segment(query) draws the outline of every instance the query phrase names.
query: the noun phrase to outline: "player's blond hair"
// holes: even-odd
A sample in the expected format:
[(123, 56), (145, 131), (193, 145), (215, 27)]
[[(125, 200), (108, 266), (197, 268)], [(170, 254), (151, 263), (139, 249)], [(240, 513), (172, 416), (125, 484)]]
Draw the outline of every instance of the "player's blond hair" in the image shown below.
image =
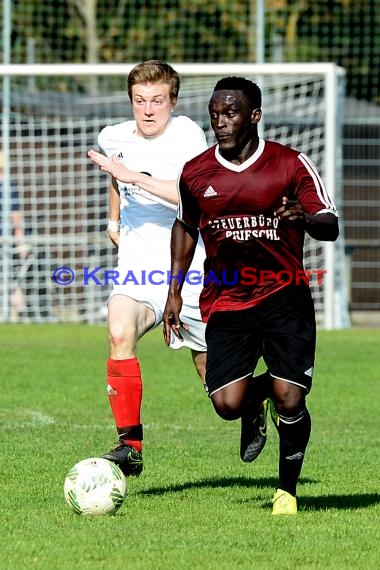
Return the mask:
[(128, 75), (127, 89), (130, 100), (132, 100), (132, 87), (137, 84), (152, 83), (165, 83), (169, 85), (170, 89), (170, 100), (177, 99), (180, 87), (180, 79), (179, 75), (168, 63), (162, 62), (159, 60), (149, 60), (134, 67)]

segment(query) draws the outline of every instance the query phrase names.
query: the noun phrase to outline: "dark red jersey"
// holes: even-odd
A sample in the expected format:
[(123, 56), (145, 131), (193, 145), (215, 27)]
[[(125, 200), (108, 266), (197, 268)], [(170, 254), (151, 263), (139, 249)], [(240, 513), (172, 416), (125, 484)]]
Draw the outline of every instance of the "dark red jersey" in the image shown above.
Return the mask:
[(334, 206), (313, 163), (306, 155), (275, 142), (270, 142), (260, 139), (257, 151), (244, 164), (236, 165), (226, 160), (218, 153), (218, 145), (214, 146), (185, 164), (179, 180), (179, 192), (180, 196), (177, 217), (189, 227), (199, 228), (206, 247), (205, 277), (203, 290), (200, 299), (201, 316), (206, 322), (211, 312), (243, 309), (255, 305), (290, 282), (289, 277), (303, 271), (303, 250), (305, 230), (303, 222), (279, 221), (274, 212), (282, 206), (282, 198), (297, 199), (302, 206), (305, 213), (314, 214), (325, 212), (337, 214)]

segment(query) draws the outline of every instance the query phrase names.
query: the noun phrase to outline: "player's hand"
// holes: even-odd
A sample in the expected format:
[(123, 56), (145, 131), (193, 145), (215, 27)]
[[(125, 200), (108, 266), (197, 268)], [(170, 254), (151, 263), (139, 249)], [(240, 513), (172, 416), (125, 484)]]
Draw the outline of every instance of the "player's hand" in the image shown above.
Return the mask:
[(128, 183), (132, 182), (134, 178), (136, 173), (126, 168), (115, 155), (110, 158), (92, 149), (86, 153), (93, 163), (98, 165), (102, 171), (109, 173), (113, 177), (123, 182)]
[[(87, 154), (91, 161), (95, 164), (99, 166), (101, 170), (108, 172), (108, 170), (106, 169), (112, 168), (113, 160), (103, 154), (96, 151), (92, 149), (90, 149)], [(115, 156), (116, 160), (118, 159)]]
[(302, 207), (297, 200), (291, 200), (287, 197), (283, 197), (282, 202), (282, 206), (276, 210), (275, 214), (279, 219), (281, 221), (285, 220), (290, 221), (299, 221), (303, 220), (304, 216), (304, 212)]
[(181, 333), (181, 328), (188, 330), (189, 326), (183, 323), (180, 318), (180, 313), (182, 306), (182, 298), (179, 294), (178, 296), (168, 298), (163, 315), (163, 333), (165, 342), (168, 347), (170, 345), (171, 337), (172, 332), (179, 340), (183, 341), (183, 337)]

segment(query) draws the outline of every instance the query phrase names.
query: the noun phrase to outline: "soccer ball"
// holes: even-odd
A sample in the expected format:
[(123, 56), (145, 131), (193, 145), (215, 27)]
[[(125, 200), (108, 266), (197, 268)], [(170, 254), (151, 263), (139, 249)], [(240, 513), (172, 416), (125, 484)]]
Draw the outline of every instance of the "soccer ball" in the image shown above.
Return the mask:
[(67, 503), (74, 512), (80, 515), (110, 515), (116, 513), (123, 503), (126, 495), (126, 480), (124, 475), (118, 466), (114, 463), (102, 458), (88, 458), (77, 463), (72, 467), (68, 473), (64, 483), (64, 495)]

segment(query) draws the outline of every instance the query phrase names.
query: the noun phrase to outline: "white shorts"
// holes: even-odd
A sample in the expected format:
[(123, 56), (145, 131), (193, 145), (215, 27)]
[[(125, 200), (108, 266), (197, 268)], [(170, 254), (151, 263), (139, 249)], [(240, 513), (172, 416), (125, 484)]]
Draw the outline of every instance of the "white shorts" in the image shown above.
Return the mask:
[(175, 349), (179, 349), (185, 346), (193, 350), (201, 352), (207, 352), (205, 337), (205, 330), (206, 324), (201, 321), (200, 314), (198, 319), (186, 316), (182, 309), (181, 316), (182, 323), (189, 325), (189, 330), (181, 329), (180, 332), (183, 338), (183, 342), (172, 333), (170, 343), (170, 348)]
[[(190, 285), (185, 283), (182, 292), (183, 304), (181, 312), (181, 320), (189, 326), (189, 330), (181, 329), (181, 335), (184, 337), (182, 342), (173, 334), (171, 340), (170, 347), (174, 349), (185, 347), (201, 352), (206, 352), (205, 332), (206, 324), (202, 322), (199, 307), (199, 299), (200, 287), (195, 285)], [(167, 285), (153, 285), (149, 284), (141, 285), (128, 284), (126, 285), (114, 285), (113, 289), (109, 297), (108, 302), (114, 295), (125, 295), (143, 304), (154, 311), (155, 317), (155, 322), (152, 328), (159, 326), (162, 322), (163, 313), (167, 298), (168, 289)]]

